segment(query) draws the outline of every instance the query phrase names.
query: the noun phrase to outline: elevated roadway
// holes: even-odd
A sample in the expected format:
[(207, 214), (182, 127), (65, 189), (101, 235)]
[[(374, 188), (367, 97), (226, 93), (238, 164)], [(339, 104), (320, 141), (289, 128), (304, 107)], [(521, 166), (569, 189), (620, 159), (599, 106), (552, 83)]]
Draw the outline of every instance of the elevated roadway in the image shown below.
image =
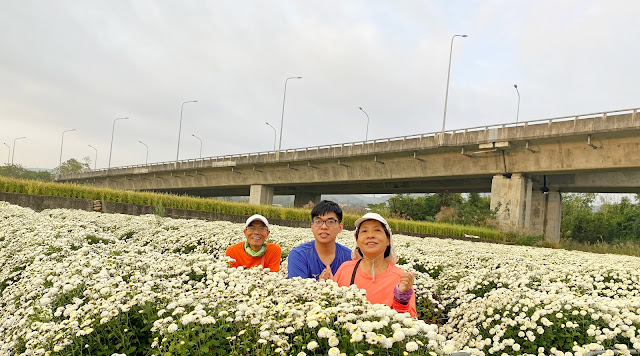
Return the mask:
[(272, 204), (273, 195), (295, 195), (295, 205), (319, 201), (321, 194), (467, 192), (492, 192), (492, 206), (499, 209), (498, 219), (504, 228), (544, 235), (553, 241), (559, 237), (561, 192), (640, 192), (640, 116), (637, 109), (615, 111), (480, 127), (366, 141), (276, 151), (262, 152), (104, 169), (58, 176), (58, 181), (134, 190), (167, 192), (203, 196), (249, 195), (251, 204)]

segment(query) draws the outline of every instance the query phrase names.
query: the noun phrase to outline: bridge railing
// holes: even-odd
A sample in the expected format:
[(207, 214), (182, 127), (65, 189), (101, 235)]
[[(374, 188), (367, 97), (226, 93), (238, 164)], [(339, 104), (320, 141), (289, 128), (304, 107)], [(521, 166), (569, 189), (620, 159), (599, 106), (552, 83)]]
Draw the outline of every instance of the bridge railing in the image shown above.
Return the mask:
[(552, 123), (566, 121), (575, 121), (600, 117), (606, 117), (614, 114), (618, 114), (632, 113), (634, 120), (636, 117), (640, 108), (633, 108), (611, 111), (607, 111), (584, 114), (532, 120), (499, 124), (478, 126), (474, 127), (441, 131), (384, 138), (366, 140), (306, 147), (286, 149), (278, 151), (274, 150), (216, 156), (194, 159), (190, 159), (175, 161), (170, 161), (113, 167), (109, 169), (104, 168), (100, 169), (85, 171), (88, 172), (106, 172), (110, 170), (135, 168), (154, 167), (166, 165), (179, 165), (191, 162), (217, 162), (232, 161), (236, 159), (275, 155), (279, 153), (293, 153), (300, 152), (319, 151), (323, 149), (330, 149), (370, 145), (374, 146), (375, 144), (426, 138), (431, 137), (439, 137), (437, 135), (462, 133), (512, 127), (526, 127), (533, 124)]

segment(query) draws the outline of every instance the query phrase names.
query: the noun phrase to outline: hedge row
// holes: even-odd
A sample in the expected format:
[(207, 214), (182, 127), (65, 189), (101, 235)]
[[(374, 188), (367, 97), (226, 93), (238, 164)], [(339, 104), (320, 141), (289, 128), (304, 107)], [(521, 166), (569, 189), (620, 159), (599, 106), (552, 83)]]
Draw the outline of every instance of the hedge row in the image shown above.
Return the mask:
[[(181, 196), (159, 193), (131, 191), (80, 185), (69, 183), (59, 183), (17, 179), (0, 176), (0, 191), (10, 193), (18, 193), (97, 200), (135, 204), (157, 206), (161, 205), (166, 208), (170, 208), (205, 211), (227, 214), (242, 215), (260, 214), (268, 218), (301, 221), (310, 221), (310, 213), (308, 209), (291, 208), (261, 205), (251, 205), (247, 203), (222, 201), (218, 199)], [(474, 235), (489, 239), (502, 239), (502, 234), (496, 230), (478, 227), (428, 222), (388, 219), (392, 230), (413, 233), (459, 236), (467, 234)], [(354, 221), (361, 216), (351, 214), (344, 214), (343, 219), (345, 226), (353, 226)]]

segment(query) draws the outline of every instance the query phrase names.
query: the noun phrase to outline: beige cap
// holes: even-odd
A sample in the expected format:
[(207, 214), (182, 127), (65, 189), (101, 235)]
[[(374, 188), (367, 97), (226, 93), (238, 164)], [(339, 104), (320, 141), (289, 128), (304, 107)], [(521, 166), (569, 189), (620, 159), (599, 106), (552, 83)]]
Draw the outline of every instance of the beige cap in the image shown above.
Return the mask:
[[(397, 258), (392, 237), (392, 231), (387, 221), (380, 215), (376, 213), (367, 213), (355, 221), (356, 233), (361, 223), (368, 220), (375, 220), (380, 222), (385, 228), (389, 234), (390, 243), (389, 248), (390, 248), (389, 255), (385, 258), (389, 263), (394, 264), (397, 262)], [(357, 252), (357, 248), (352, 251), (352, 259), (362, 258), (361, 254)], [(357, 240), (357, 234), (356, 237)]]

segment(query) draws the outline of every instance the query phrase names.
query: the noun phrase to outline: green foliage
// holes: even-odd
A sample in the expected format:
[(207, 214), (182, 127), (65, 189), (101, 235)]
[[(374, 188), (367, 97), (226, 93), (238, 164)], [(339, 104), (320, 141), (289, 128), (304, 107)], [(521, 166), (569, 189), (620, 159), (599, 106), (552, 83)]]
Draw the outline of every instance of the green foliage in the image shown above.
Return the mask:
[(381, 203), (375, 204), (368, 204), (367, 208), (368, 208), (370, 212), (378, 213), (379, 214), (383, 216), (391, 216), (390, 211), (387, 207), (386, 201)]
[(594, 210), (595, 194), (567, 194), (563, 196), (561, 232), (563, 236), (578, 242), (592, 243), (619, 243), (631, 241), (640, 241), (640, 205), (632, 203), (630, 199), (625, 197), (618, 203), (603, 202), (598, 210)]
[(482, 197), (477, 193), (470, 193), (467, 199), (464, 199), (461, 194), (442, 193), (413, 197), (407, 194), (399, 194), (389, 199), (387, 203), (388, 209), (392, 216), (413, 220), (430, 221), (436, 220), (442, 222), (465, 225), (469, 225), (489, 227), (495, 217), (496, 211), (490, 210), (490, 198), (486, 197)]
[(91, 160), (89, 157), (85, 157), (82, 163), (74, 158), (72, 158), (64, 162), (53, 170), (55, 174), (64, 174), (75, 173), (87, 170), (90, 170), (90, 166)]
[(166, 213), (165, 210), (165, 209), (161, 201), (157, 201), (155, 205), (155, 209), (154, 214), (158, 217), (164, 217)]
[(433, 220), (435, 216), (439, 211), (437, 195), (428, 195), (413, 197), (408, 194), (398, 194), (388, 199), (387, 204), (390, 213), (394, 216), (407, 219), (424, 221)]
[(101, 243), (106, 244), (112, 243), (112, 241), (93, 235), (87, 235), (85, 238), (90, 245)]
[(544, 240), (544, 236), (534, 235), (526, 235), (522, 236), (515, 236), (510, 240), (519, 245), (530, 246), (537, 246)]
[(14, 178), (35, 180), (42, 181), (52, 181), (52, 176), (50, 172), (43, 171), (39, 172), (28, 170), (24, 168), (20, 165), (14, 164), (16, 165), (8, 165), (0, 166), (0, 176)]

